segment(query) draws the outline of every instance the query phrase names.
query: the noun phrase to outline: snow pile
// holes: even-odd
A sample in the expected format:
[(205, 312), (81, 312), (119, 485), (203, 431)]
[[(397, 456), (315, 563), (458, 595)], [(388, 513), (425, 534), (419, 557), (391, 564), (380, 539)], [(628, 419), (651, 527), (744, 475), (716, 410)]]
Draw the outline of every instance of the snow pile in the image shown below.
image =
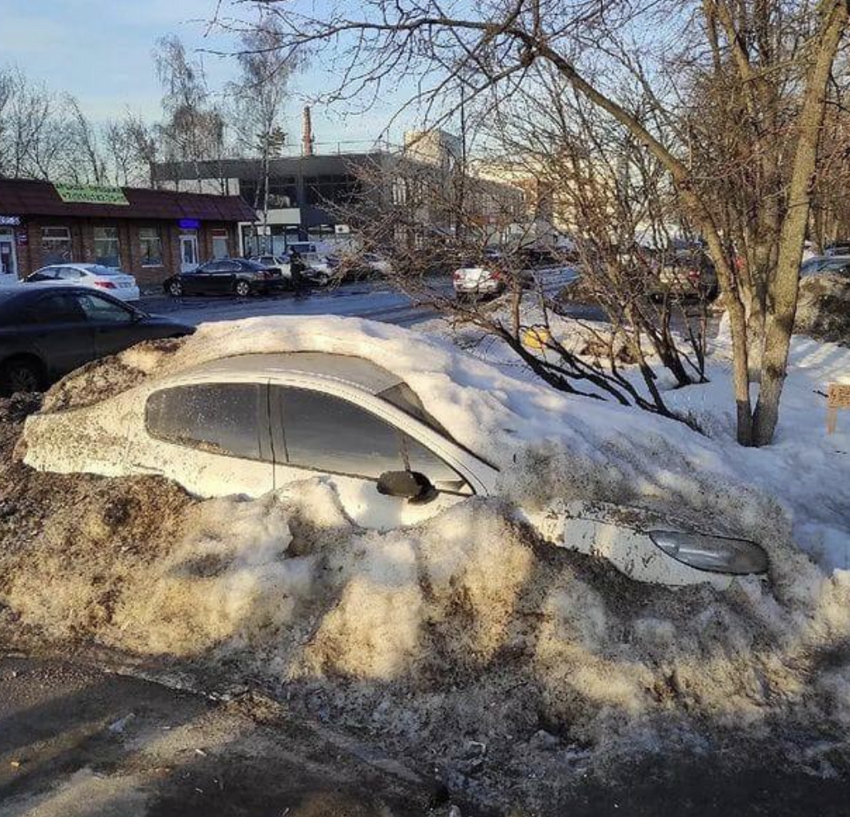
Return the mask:
[[(541, 544), (529, 531), (509, 520), (499, 502), (472, 499), (415, 528), (382, 533), (353, 528), (320, 478), (256, 500), (220, 499), (162, 507), (168, 493), (162, 480), (110, 480), (110, 491), (132, 489), (159, 510), (159, 523), (115, 525), (105, 510), (116, 502), (90, 492), (73, 513), (59, 514), (21, 550), (2, 549), (0, 598), (22, 622), (57, 642), (78, 639), (169, 661), (203, 676), (208, 669), (239, 684), (256, 678), (296, 709), (373, 736), (402, 756), (464, 775), (474, 773), (480, 787), (511, 790), (518, 802), (535, 799), (579, 772), (575, 757), (602, 770), (614, 759), (650, 751), (671, 740), (697, 745), (728, 731), (744, 730), (748, 739), (793, 734), (798, 747), (802, 725), (812, 742), (850, 726), (850, 670), (845, 649), (850, 631), (850, 582), (844, 573), (828, 579), (811, 569), (797, 577), (795, 598), (780, 601), (757, 585), (740, 585), (723, 594), (705, 585), (678, 591), (631, 583), (603, 562)], [(545, 783), (528, 779), (528, 770), (544, 760), (552, 770)], [(469, 749), (470, 743), (487, 746), (486, 762)]]
[(93, 361), (77, 369), (54, 385), (47, 394), (44, 405), (45, 411), (60, 411), (94, 404), (126, 391), (141, 382), (153, 372), (164, 356), (174, 352), (182, 344), (182, 339), (163, 339), (143, 342), (117, 355), (105, 359)]
[[(319, 317), (315, 318), (262, 318), (203, 325), (194, 336), (162, 349), (148, 346), (145, 351), (145, 368), (157, 376), (165, 376), (217, 358), (242, 354), (309, 350), (366, 357), (392, 371), (412, 387), (427, 408), (461, 444), (502, 468), (502, 492), (531, 511), (540, 510), (552, 499), (577, 498), (642, 504), (655, 510), (707, 516), (730, 533), (758, 534), (779, 565), (788, 556), (788, 538), (762, 535), (775, 529), (776, 506), (752, 485), (727, 448), (695, 433), (681, 424), (610, 403), (572, 397), (521, 376), (515, 368), (492, 365), (458, 349), (451, 341), (361, 319)], [(106, 402), (99, 408), (97, 440), (99, 445), (113, 433), (117, 440), (123, 436), (119, 412)], [(91, 372), (67, 379), (60, 385), (67, 402), (83, 401), (91, 390)], [(52, 393), (47, 400), (47, 411), (56, 409)]]
[(838, 274), (818, 274), (801, 277), (798, 307), (795, 320), (795, 332), (825, 341), (847, 343), (850, 339), (850, 280)]

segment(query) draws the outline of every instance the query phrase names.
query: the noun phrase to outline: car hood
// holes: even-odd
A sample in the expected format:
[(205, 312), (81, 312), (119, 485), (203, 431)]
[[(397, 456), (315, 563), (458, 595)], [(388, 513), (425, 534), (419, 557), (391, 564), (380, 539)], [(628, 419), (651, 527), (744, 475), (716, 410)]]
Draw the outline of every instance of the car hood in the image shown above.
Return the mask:
[(171, 327), (183, 330), (188, 334), (193, 334), (196, 330), (196, 326), (175, 319), (165, 315), (154, 314), (146, 313), (141, 321), (147, 325)]

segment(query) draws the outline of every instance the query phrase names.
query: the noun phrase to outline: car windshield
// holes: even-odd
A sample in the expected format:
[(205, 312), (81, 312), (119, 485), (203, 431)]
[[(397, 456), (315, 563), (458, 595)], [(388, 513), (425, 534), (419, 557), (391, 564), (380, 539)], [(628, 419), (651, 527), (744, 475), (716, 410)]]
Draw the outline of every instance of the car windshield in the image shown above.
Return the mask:
[(379, 393), (379, 397), (385, 400), (406, 413), (418, 419), (448, 438), (452, 439), (447, 430), (426, 410), (418, 396), (406, 383), (400, 383)]

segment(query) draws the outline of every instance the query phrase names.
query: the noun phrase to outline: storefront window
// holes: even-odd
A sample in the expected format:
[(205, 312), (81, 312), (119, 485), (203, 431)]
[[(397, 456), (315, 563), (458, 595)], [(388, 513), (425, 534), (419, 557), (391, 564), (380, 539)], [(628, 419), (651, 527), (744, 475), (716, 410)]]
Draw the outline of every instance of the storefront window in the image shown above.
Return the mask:
[(120, 249), (118, 231), (118, 227), (94, 227), (94, 254), (96, 263), (107, 267), (120, 268)]
[(214, 230), (212, 234), (212, 243), (213, 259), (220, 259), (229, 257), (229, 245), (227, 231), (225, 230)]
[(72, 247), (69, 227), (50, 227), (42, 227), (42, 262), (44, 266), (72, 261)]
[(139, 235), (142, 265), (144, 267), (161, 267), (163, 263), (162, 242), (158, 228), (152, 227), (147, 228), (139, 228)]

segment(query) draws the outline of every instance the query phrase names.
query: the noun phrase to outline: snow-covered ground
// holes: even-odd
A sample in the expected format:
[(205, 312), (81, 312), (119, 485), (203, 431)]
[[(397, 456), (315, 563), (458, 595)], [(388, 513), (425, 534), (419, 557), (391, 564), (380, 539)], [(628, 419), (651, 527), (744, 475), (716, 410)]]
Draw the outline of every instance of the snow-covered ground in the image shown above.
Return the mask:
[[(830, 435), (826, 428), (826, 392), (829, 383), (850, 383), (850, 348), (799, 336), (793, 337), (788, 376), (783, 394), (780, 422), (773, 444), (759, 449), (741, 447), (735, 440), (735, 407), (731, 375), (731, 344), (725, 323), (710, 344), (707, 368), (708, 383), (675, 390), (662, 369), (660, 379), (667, 405), (682, 415), (692, 415), (706, 434), (705, 438), (673, 422), (652, 418), (651, 431), (645, 425), (650, 419), (634, 408), (617, 415), (609, 404), (598, 414), (604, 423), (611, 423), (610, 437), (632, 441), (637, 450), (643, 449), (647, 433), (664, 437), (677, 454), (666, 466), (662, 457), (651, 457), (651, 462), (670, 469), (671, 490), (679, 493), (680, 463), (689, 463), (690, 476), (729, 481), (757, 489), (761, 494), (776, 500), (791, 521), (795, 542), (830, 573), (835, 568), (850, 569), (850, 412), (840, 413), (836, 432)], [(484, 339), (477, 330), (454, 329), (440, 319), (419, 324), (418, 331), (444, 336), (466, 348), (469, 353), (520, 380), (536, 379), (509, 349), (493, 339)], [(562, 342), (575, 348), (570, 336), (587, 336), (579, 322), (555, 321)], [(577, 423), (600, 407), (577, 398), (581, 411), (574, 414)], [(613, 469), (627, 469), (628, 458), (608, 460)], [(662, 470), (654, 476), (663, 485)]]

